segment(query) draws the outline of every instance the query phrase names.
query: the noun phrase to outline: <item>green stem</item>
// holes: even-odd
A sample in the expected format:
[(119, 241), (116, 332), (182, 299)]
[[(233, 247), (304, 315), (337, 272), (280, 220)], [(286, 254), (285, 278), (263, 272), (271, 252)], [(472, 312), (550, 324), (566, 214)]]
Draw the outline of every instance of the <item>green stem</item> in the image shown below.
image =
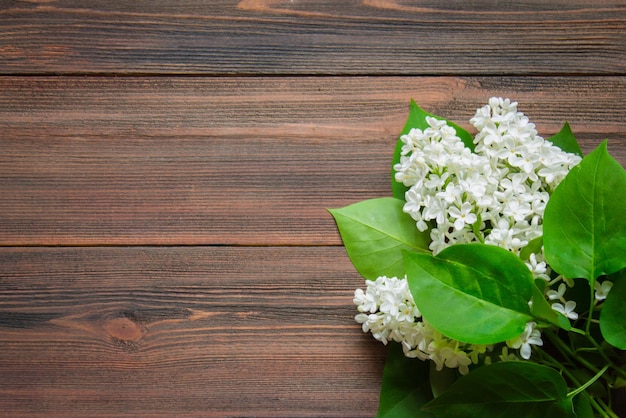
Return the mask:
[(589, 295), (590, 293), (590, 307), (588, 312), (588, 316), (586, 324), (586, 335), (590, 336), (591, 334), (590, 329), (591, 331), (591, 324), (593, 319), (593, 315), (594, 309), (593, 310), (595, 299), (595, 295), (594, 284), (595, 280), (590, 280), (589, 284), (590, 286), (590, 290)]
[(480, 214), (478, 214), (476, 222), (472, 224), (472, 230), (474, 234), (479, 241), (480, 243), (484, 244), (484, 237), (481, 231), (480, 230), (480, 225), (482, 222), (482, 218)]
[(584, 384), (573, 391), (567, 394), (567, 397), (571, 397), (572, 398), (580, 393), (584, 391), (595, 382), (608, 370), (609, 366), (610, 365), (605, 365), (599, 372), (588, 381)]
[(582, 365), (595, 374), (599, 372), (599, 369), (580, 356), (577, 356), (576, 353), (559, 338), (552, 333), (552, 331), (546, 330), (544, 333), (559, 350), (562, 354), (567, 356), (567, 358), (572, 358)]
[(626, 379), (626, 371), (623, 370), (612, 361), (597, 342), (591, 335), (588, 335), (587, 338), (603, 358), (608, 365), (614, 370), (622, 377)]
[(574, 327), (571, 327), (569, 330), (580, 335), (586, 336), (587, 335), (584, 330), (581, 330)]
[[(562, 363), (553, 358), (552, 356), (543, 350), (539, 350), (543, 360), (548, 364), (554, 367), (567, 377), (572, 383), (580, 388), (582, 386), (579, 380), (565, 367), (563, 367)], [(611, 410), (601, 399), (597, 399), (589, 396), (590, 405), (604, 418), (618, 418)], [(566, 354), (562, 353), (565, 357), (569, 357)], [(593, 378), (597, 380), (597, 377)], [(576, 395), (575, 393), (572, 397)]]
[(602, 408), (604, 413), (606, 417), (613, 418), (619, 418), (605, 402), (600, 398), (590, 398), (590, 400), (597, 401), (598, 405)]
[[(595, 374), (595, 376), (583, 386), (567, 368), (550, 356), (551, 361), (553, 366), (556, 367), (574, 383), (579, 388), (571, 392), (567, 396), (574, 396), (583, 391), (589, 386), (602, 377), (606, 371), (610, 368), (617, 371), (622, 376), (626, 375), (626, 371), (619, 368), (609, 359), (595, 340), (588, 333), (586, 337), (596, 348), (592, 350), (599, 352), (608, 363), (601, 370), (581, 357), (550, 330), (546, 330), (544, 333), (550, 340), (568, 362), (577, 362)], [(597, 398), (589, 397), (590, 405), (604, 417), (609, 418), (619, 418), (601, 398)], [(605, 379), (610, 383), (610, 378)]]

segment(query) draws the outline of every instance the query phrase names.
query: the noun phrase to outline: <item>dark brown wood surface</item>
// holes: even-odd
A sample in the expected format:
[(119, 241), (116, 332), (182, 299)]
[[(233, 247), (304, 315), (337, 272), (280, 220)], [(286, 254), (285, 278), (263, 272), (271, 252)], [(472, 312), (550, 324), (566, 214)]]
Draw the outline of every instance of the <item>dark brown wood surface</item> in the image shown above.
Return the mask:
[(622, 74), (626, 69), (623, 57), (626, 45), (623, 35), (626, 12), (623, 0), (494, 1), (380, 0), (240, 0), (133, 1), (129, 2), (58, 0), (5, 1), (1, 16), (3, 20), (3, 35), (0, 39), (0, 62), (6, 72), (20, 74), (69, 72), (76, 73), (248, 74), (375, 74), (379, 75), (466, 74)]
[(545, 138), (557, 132), (567, 119), (587, 153), (607, 137), (611, 153), (626, 167), (626, 1), (491, 2), (379, 1), (139, 1), (129, 2), (52, 0), (0, 1), (0, 416), (299, 416), (374, 417), (386, 348), (367, 337), (353, 320), (352, 293), (363, 282), (349, 262), (328, 209), (369, 198), (390, 195), (389, 163), (412, 97), (426, 109), (470, 128), (468, 118), (493, 95), (515, 99)]

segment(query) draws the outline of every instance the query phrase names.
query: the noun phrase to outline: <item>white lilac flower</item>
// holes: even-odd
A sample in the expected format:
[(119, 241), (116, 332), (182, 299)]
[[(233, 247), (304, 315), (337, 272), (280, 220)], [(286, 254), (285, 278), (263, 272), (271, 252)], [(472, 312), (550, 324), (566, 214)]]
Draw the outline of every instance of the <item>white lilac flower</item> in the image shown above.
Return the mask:
[[(449, 346), (442, 348), (439, 352), (437, 357), (440, 358), (443, 364), (444, 365), (449, 368), (458, 368), (460, 373), (464, 375), (469, 372), (468, 366), (472, 364), (472, 361), (467, 353), (459, 348), (458, 344), (453, 347)], [(437, 365), (437, 370), (441, 370), (442, 366)]]
[(546, 296), (548, 300), (556, 300), (560, 301), (551, 304), (552, 309), (564, 315), (568, 318), (574, 320), (578, 319), (578, 314), (574, 311), (576, 307), (576, 301), (567, 301), (564, 296), (568, 286), (566, 282), (559, 284), (557, 290), (552, 289), (546, 290)]
[(578, 319), (578, 314), (574, 310), (576, 307), (576, 301), (567, 301), (563, 304), (559, 302), (551, 304), (552, 309), (564, 315), (568, 318), (574, 320)]
[(390, 341), (402, 342), (404, 335), (411, 330), (406, 326), (414, 322), (422, 316), (413, 301), (406, 279), (390, 278), (382, 276), (373, 281), (366, 280), (366, 290), (355, 289), (354, 303), (360, 313), (355, 316), (355, 320), (362, 325), (363, 332), (371, 332), (376, 339), (386, 344)]
[(477, 221), (477, 217), (472, 211), (473, 208), (470, 202), (463, 202), (460, 208), (452, 205), (449, 209), (449, 214), (452, 219), (454, 219), (454, 226), (456, 230), (461, 230), (467, 225), (471, 225)]
[(551, 290), (553, 289), (547, 291), (546, 295), (549, 300), (562, 300), (563, 302), (564, 295), (567, 288), (566, 284), (565, 283), (561, 283), (558, 288), (557, 290)]
[(356, 289), (355, 294), (353, 301), (358, 307), (359, 312), (366, 312), (375, 313), (378, 308), (377, 305), (376, 300), (373, 294), (364, 292), (362, 289)]
[(502, 351), (500, 357), (499, 355), (499, 360), (502, 361), (515, 361), (520, 359), (513, 353), (509, 353), (508, 348), (506, 345), (502, 347)]
[(458, 369), (460, 373), (465, 374), (469, 371), (469, 365), (478, 363), (482, 355), (492, 346), (482, 345), (470, 345), (448, 338), (439, 332), (423, 319), (411, 295), (406, 278), (387, 277), (382, 276), (373, 281), (366, 280), (366, 290), (359, 289), (355, 290), (354, 302), (359, 312), (355, 317), (356, 322), (361, 324), (363, 332), (370, 332), (373, 337), (384, 344), (393, 341), (400, 343), (406, 356), (426, 360), (432, 360), (439, 368), (446, 367)]
[[(414, 129), (401, 138), (403, 145), (401, 162), (395, 166), (396, 180), (408, 187), (404, 211), (412, 216), (420, 230), (425, 231), (430, 220), (435, 220), (437, 225), (430, 249), (436, 254), (444, 248), (455, 243), (482, 240), (518, 253), (529, 241), (542, 235), (542, 217), (549, 195), (571, 168), (580, 161), (580, 157), (564, 152), (538, 135), (535, 127), (523, 113), (517, 111), (517, 103), (507, 99), (491, 98), (488, 105), (478, 110), (470, 122), (478, 129), (475, 139), (475, 154), (466, 148), (452, 127), (448, 126), (445, 121), (427, 117), (428, 126), (425, 130)], [(485, 236), (477, 237), (473, 232), (474, 224), (479, 218), (484, 224)], [(448, 235), (451, 226), (458, 232), (452, 240)], [(503, 219), (509, 224), (507, 228), (501, 228)]]
[(498, 222), (485, 239), (485, 243), (502, 247), (511, 250), (516, 250), (526, 245), (529, 241), (520, 239), (517, 235), (517, 230), (509, 224), (509, 222), (505, 219), (499, 219)]
[(543, 281), (549, 282), (550, 278), (549, 274), (550, 270), (547, 265), (545, 261), (540, 258), (542, 256), (535, 253), (531, 253), (527, 262), (526, 263), (527, 266), (532, 273), (535, 278), (539, 278), (545, 280)]
[(429, 359), (434, 362), (437, 370), (442, 370), (444, 366), (450, 368), (457, 368), (462, 375), (469, 373), (469, 366), (473, 362), (468, 353), (470, 346), (448, 338), (430, 326), (430, 343), (426, 346), (424, 344), (419, 348), (429, 354)]
[(598, 302), (604, 300), (607, 296), (613, 285), (614, 284), (610, 281), (606, 280), (602, 282), (596, 281), (594, 284), (595, 296), (595, 300)]
[(507, 341), (507, 345), (511, 348), (518, 349), (521, 357), (526, 360), (530, 359), (531, 355), (531, 345), (543, 346), (543, 342), (541, 338), (541, 334), (539, 330), (535, 328), (537, 324), (534, 322), (528, 322), (523, 333), (518, 337), (512, 340)]
[(443, 225), (447, 222), (448, 207), (443, 199), (436, 197), (431, 196), (427, 196), (424, 203), (425, 207), (423, 213), (424, 218), (428, 220), (435, 220), (438, 225)]
[(530, 188), (526, 182), (528, 177), (525, 173), (515, 173), (510, 178), (508, 177), (501, 180), (500, 184), (504, 190), (510, 190), (514, 193), (518, 195), (524, 195)]
[[(396, 181), (408, 187), (403, 210), (411, 216), (420, 232), (430, 230), (431, 243), (429, 248), (435, 255), (450, 245), (478, 241), (499, 246), (517, 254), (532, 240), (542, 235), (543, 214), (551, 193), (572, 167), (580, 162), (580, 157), (563, 151), (538, 135), (535, 125), (522, 113), (517, 111), (517, 102), (494, 97), (474, 115), (470, 122), (478, 131), (474, 138), (475, 148), (473, 153), (445, 121), (430, 117), (425, 118), (428, 125), (426, 129), (414, 129), (401, 137), (402, 145), (400, 160), (394, 167)], [(424, 320), (414, 303), (405, 278), (388, 278), (383, 276), (373, 281), (366, 281), (366, 290), (355, 290), (354, 302), (359, 312), (355, 318), (365, 332), (371, 332), (374, 338), (386, 344), (390, 341), (400, 342), (406, 356), (433, 361), (437, 367), (453, 367), (466, 374), (470, 364), (477, 364), (479, 358), (492, 359), (484, 354), (493, 346), (468, 345), (445, 337)], [(573, 280), (561, 277), (551, 278), (552, 270), (546, 265), (543, 249), (531, 255), (526, 263), (534, 277), (546, 280), (546, 298), (556, 301), (551, 306), (571, 319), (577, 318), (573, 302), (564, 300), (565, 286), (573, 287)], [(522, 359), (530, 359), (532, 345), (542, 345), (541, 335), (534, 322), (529, 322), (523, 334), (504, 346), (500, 361), (518, 357), (507, 348), (518, 350)], [(610, 288), (610, 281), (596, 284), (596, 300), (603, 300)], [(550, 287), (560, 282), (556, 291)]]
[(600, 301), (604, 300), (608, 296), (609, 292), (613, 286), (613, 282), (611, 282), (607, 280), (606, 280), (601, 283), (597, 281), (595, 282), (593, 286), (595, 290), (595, 299), (596, 301)]
[(462, 188), (453, 183), (449, 183), (443, 190), (436, 193), (436, 196), (440, 198), (444, 201), (449, 204), (453, 204), (459, 201), (462, 195)]

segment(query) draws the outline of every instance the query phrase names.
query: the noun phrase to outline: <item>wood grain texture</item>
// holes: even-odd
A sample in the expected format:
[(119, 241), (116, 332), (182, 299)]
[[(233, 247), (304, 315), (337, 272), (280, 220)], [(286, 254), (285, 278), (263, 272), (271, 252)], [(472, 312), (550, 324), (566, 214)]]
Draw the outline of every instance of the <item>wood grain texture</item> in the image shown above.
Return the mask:
[(368, 417), (375, 416), (386, 348), (362, 332), (353, 319), (352, 294), (363, 282), (349, 262), (334, 223), (326, 209), (390, 194), (389, 163), (412, 98), (429, 111), (468, 127), (474, 111), (493, 95), (515, 99), (545, 137), (555, 134), (567, 119), (587, 153), (607, 137), (611, 153), (626, 167), (626, 3), (622, 0), (493, 1), (377, 0), (162, 0), (121, 2), (73, 0), (0, 0), (0, 417), (91, 416)]
[(0, 72), (6, 74), (92, 73), (237, 74), (282, 74), (421, 75), (624, 74), (626, 47), (626, 3), (614, 0), (572, 0), (519, 2), (515, 1), (457, 0), (444, 2), (392, 0), (332, 1), (223, 0), (213, 1), (142, 1), (124, 2), (61, 0), (3, 1), (0, 14)]
[(23, 413), (35, 415), (88, 416), (116, 413), (125, 415), (210, 416), (370, 416), (375, 412), (385, 349), (360, 332), (352, 318), (356, 312), (351, 303), (353, 288), (363, 285), (341, 248), (326, 247), (260, 248), (209, 247), (118, 248), (8, 248), (0, 251), (0, 416), (17, 416)]
[(501, 94), (516, 100), (546, 138), (557, 132), (567, 119), (587, 152), (609, 137), (611, 152), (626, 166), (626, 77), (581, 78), (458, 78), (454, 77), (412, 78), (381, 77), (294, 78), (10, 78), (0, 78), (0, 245), (171, 245), (212, 244), (263, 245), (340, 245), (336, 227), (326, 210), (368, 198), (390, 195), (390, 163), (396, 138), (404, 123), (410, 98), (415, 98), (425, 109), (453, 120), (470, 130), (469, 119), (490, 95)]

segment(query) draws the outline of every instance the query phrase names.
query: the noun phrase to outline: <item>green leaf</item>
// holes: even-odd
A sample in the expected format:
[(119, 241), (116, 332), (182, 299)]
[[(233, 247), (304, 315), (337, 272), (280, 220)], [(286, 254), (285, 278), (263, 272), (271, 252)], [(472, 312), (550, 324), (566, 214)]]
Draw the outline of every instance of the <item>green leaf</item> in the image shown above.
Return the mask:
[[(453, 127), (456, 131), (457, 135), (469, 149), (474, 150), (475, 146), (472, 135), (464, 129), (453, 123), (441, 117), (429, 113), (420, 108), (413, 99), (411, 99), (409, 109), (409, 114), (403, 130), (401, 132), (400, 137), (410, 132), (414, 128), (423, 130), (429, 127), (425, 117), (433, 117), (440, 120), (446, 120), (447, 124)], [(403, 144), (399, 138), (397, 141), (391, 166), (392, 186), (393, 197), (403, 200), (405, 199), (405, 194), (408, 189), (404, 184), (400, 183), (395, 180), (395, 176), (396, 172), (394, 168), (395, 164), (400, 163), (401, 151)]]
[(626, 223), (623, 218), (626, 211), (626, 200), (622, 198), (626, 193), (626, 170), (608, 153), (606, 140), (600, 146), (573, 168), (552, 194), (545, 210), (543, 231), (545, 255), (548, 263), (557, 272), (569, 278), (583, 277), (589, 280), (592, 286), (595, 279), (601, 275), (614, 273), (626, 267)]
[(572, 153), (583, 157), (582, 151), (568, 123), (566, 122), (561, 130), (557, 134), (547, 139), (562, 150), (566, 152)]
[(520, 258), (523, 260), (529, 260), (532, 253), (533, 254), (540, 254), (542, 250), (543, 242), (543, 236), (539, 236), (529, 242), (526, 246), (521, 249), (520, 254)]
[(618, 274), (611, 277), (614, 281), (613, 285), (603, 305), (600, 315), (600, 326), (601, 332), (605, 340), (610, 344), (622, 350), (626, 350), (626, 303), (623, 302), (626, 300), (626, 268)]
[(453, 384), (448, 391), (424, 406), (424, 410), (431, 411), (439, 418), (474, 417), (504, 418), (517, 417), (575, 417), (571, 400), (567, 398), (567, 386), (562, 376), (556, 371), (548, 367), (534, 363), (513, 361), (496, 363), (476, 369)]
[(413, 219), (402, 211), (404, 202), (400, 200), (391, 198), (378, 198), (363, 201), (338, 209), (329, 210), (336, 222), (348, 255), (357, 270), (367, 279), (374, 280), (378, 277), (385, 275), (389, 277), (404, 277), (404, 272), (402, 250), (410, 250), (427, 252), (430, 239), (428, 231), (420, 232), (417, 228)]
[(404, 355), (400, 344), (391, 343), (389, 349), (383, 374), (377, 418), (430, 418), (434, 415), (419, 409), (433, 398), (429, 382), (429, 362), (416, 359), (410, 359)]
[(594, 415), (592, 407), (590, 403), (590, 399), (586, 392), (582, 392), (573, 398), (573, 405), (576, 417), (577, 418), (594, 418)]
[(524, 331), (526, 323), (533, 320), (528, 303), (532, 298), (534, 284), (532, 274), (521, 259), (510, 252), (499, 247), (476, 243), (469, 244), (456, 244), (445, 249), (435, 257), (429, 254), (418, 254), (405, 252), (405, 265), (409, 286), (417, 306), (425, 319), (435, 328), (448, 337), (467, 343), (478, 344), (492, 344), (517, 337)]
[(437, 364), (433, 361), (429, 361), (430, 365), (430, 371), (429, 378), (431, 390), (434, 397), (438, 397), (443, 393), (461, 376), (457, 369), (445, 367), (440, 370), (437, 370)]

